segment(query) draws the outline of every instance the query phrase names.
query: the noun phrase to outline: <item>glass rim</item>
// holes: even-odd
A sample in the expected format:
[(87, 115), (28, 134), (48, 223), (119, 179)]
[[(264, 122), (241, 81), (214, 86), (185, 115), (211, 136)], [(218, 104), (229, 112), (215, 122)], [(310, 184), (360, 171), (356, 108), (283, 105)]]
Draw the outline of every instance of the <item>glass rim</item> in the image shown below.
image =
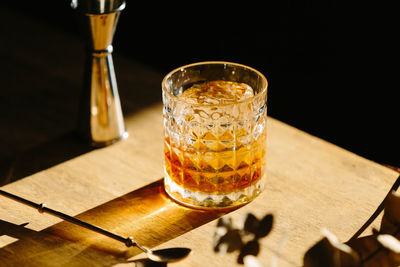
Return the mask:
[[(255, 98), (265, 93), (266, 93), (268, 86), (268, 82), (265, 76), (259, 71), (253, 68), (243, 64), (230, 62), (226, 61), (204, 61), (202, 62), (198, 62), (185, 65), (174, 69), (167, 74), (165, 76), (162, 81), (162, 89), (169, 97), (177, 99), (177, 100), (193, 106), (204, 106), (211, 107), (226, 106), (230, 106), (244, 103), (248, 102), (252, 102)], [(212, 104), (204, 104), (188, 102), (184, 98), (180, 99), (179, 97), (174, 95), (167, 89), (165, 84), (167, 79), (171, 77), (175, 73), (183, 69), (192, 67), (200, 65), (231, 65), (251, 70), (259, 76), (263, 80), (265, 84), (262, 89), (253, 96), (249, 98), (232, 103)]]

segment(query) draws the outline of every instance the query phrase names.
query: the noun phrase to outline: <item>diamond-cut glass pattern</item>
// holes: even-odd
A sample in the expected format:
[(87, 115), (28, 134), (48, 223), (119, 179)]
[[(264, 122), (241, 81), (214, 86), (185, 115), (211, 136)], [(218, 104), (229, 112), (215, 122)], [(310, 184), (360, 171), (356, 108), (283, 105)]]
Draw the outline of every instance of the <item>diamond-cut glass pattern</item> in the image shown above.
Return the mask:
[(264, 96), (257, 96), (253, 101), (234, 105), (211, 107), (195, 107), (164, 94), (165, 103), (164, 112), (165, 138), (165, 165), (166, 173), (175, 184), (193, 192), (212, 194), (227, 194), (244, 189), (257, 183), (264, 173), (265, 156), (266, 136), (266, 107)]
[[(267, 116), (266, 97), (266, 90), (259, 89), (249, 101), (239, 101), (231, 104), (201, 105), (182, 100), (178, 95), (182, 94), (183, 89), (173, 89), (173, 95), (163, 90), (165, 149), (165, 179), (166, 191), (174, 198), (189, 205), (208, 207), (217, 207), (232, 206), (249, 201), (259, 194), (262, 189), (261, 178), (265, 175), (266, 153), (266, 120)], [(257, 81), (256, 86), (264, 87), (261, 81)]]

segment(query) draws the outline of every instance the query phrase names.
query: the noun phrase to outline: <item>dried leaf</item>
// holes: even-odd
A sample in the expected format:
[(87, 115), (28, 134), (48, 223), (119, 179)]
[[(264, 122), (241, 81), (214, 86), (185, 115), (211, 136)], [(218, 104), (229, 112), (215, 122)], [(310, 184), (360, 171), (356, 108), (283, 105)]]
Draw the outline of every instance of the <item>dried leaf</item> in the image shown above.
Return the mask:
[(371, 236), (367, 236), (360, 238), (355, 239), (345, 243), (349, 246), (355, 251), (357, 252), (361, 261), (364, 261), (369, 258), (373, 254), (380, 249), (380, 244), (377, 242), (375, 234)]
[(400, 242), (398, 239), (391, 235), (385, 234), (377, 236), (377, 239), (380, 244), (388, 250), (389, 250), (388, 256), (388, 262), (394, 266), (399, 266), (400, 264)]
[(243, 264), (244, 262), (244, 257), (250, 255), (257, 256), (259, 252), (260, 249), (259, 244), (257, 240), (254, 240), (247, 243), (243, 246), (241, 250), (238, 258), (238, 262), (239, 264)]
[(348, 246), (339, 242), (337, 238), (331, 233), (326, 230), (323, 230), (323, 234), (325, 237), (318, 242), (305, 253), (303, 260), (303, 267), (320, 267), (324, 266), (329, 267), (351, 267), (360, 266), (358, 254)]
[(359, 254), (361, 260), (360, 261), (363, 267), (377, 267), (375, 266), (384, 267), (395, 267), (399, 266), (399, 259), (396, 259), (396, 254), (390, 251), (381, 245), (378, 241), (376, 237), (371, 235), (353, 240), (348, 244)]
[(397, 192), (393, 191), (387, 198), (385, 202), (384, 213), (381, 224), (380, 233), (396, 235), (398, 232), (400, 228), (400, 192)]
[(265, 216), (260, 222), (256, 232), (256, 238), (259, 238), (264, 237), (268, 235), (272, 229), (273, 223), (273, 215), (271, 214), (269, 214)]
[(400, 241), (396, 238), (391, 235), (385, 234), (377, 236), (377, 238), (378, 242), (380, 243), (386, 248), (394, 252), (395, 253), (400, 254)]
[(400, 243), (394, 236), (399, 235), (400, 225), (400, 194), (393, 191), (386, 197), (384, 204), (384, 213), (381, 224), (380, 230), (372, 229), (373, 235), (368, 236), (352, 240), (347, 243), (354, 250), (358, 253), (363, 267), (372, 267), (376, 266), (389, 267), (400, 266), (400, 254), (396, 252), (400, 247), (396, 248), (396, 244)]
[(353, 240), (347, 243), (354, 250), (357, 252), (360, 258), (360, 261), (363, 267), (373, 267), (377, 266), (382, 267), (395, 267), (399, 266), (400, 259), (398, 254), (384, 247), (378, 240), (379, 235), (371, 235), (367, 236)]

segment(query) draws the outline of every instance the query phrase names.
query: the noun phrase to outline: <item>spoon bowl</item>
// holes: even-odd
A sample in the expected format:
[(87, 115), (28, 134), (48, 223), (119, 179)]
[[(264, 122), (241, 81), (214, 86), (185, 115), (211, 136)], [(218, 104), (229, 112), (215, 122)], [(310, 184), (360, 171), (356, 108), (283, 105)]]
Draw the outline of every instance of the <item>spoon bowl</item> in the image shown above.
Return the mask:
[(171, 262), (180, 260), (186, 257), (190, 254), (191, 250), (192, 249), (181, 247), (169, 248), (165, 249), (153, 250), (145, 246), (139, 244), (132, 238), (134, 237), (128, 237), (125, 243), (127, 247), (134, 246), (136, 246), (144, 252), (145, 252), (149, 259), (156, 262)]
[(153, 261), (160, 262), (172, 262), (180, 260), (186, 257), (190, 254), (191, 250), (192, 249), (181, 247), (177, 247), (173, 248), (170, 248), (151, 251), (151, 250), (147, 252), (146, 253), (149, 259)]

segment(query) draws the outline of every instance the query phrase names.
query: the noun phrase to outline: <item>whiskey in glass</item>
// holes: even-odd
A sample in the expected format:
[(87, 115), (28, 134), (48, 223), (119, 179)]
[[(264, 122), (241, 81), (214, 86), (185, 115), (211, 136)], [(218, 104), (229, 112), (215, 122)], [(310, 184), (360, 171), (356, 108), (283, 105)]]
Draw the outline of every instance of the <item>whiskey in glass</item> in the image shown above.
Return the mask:
[(173, 199), (187, 206), (205, 208), (226, 208), (245, 204), (252, 200), (261, 193), (265, 176), (266, 154), (266, 128), (267, 108), (266, 103), (267, 81), (261, 73), (249, 67), (235, 63), (223, 62), (202, 62), (181, 67), (169, 73), (162, 82), (164, 110), (164, 149), (165, 157), (164, 161), (165, 177), (164, 181), (166, 191)]

